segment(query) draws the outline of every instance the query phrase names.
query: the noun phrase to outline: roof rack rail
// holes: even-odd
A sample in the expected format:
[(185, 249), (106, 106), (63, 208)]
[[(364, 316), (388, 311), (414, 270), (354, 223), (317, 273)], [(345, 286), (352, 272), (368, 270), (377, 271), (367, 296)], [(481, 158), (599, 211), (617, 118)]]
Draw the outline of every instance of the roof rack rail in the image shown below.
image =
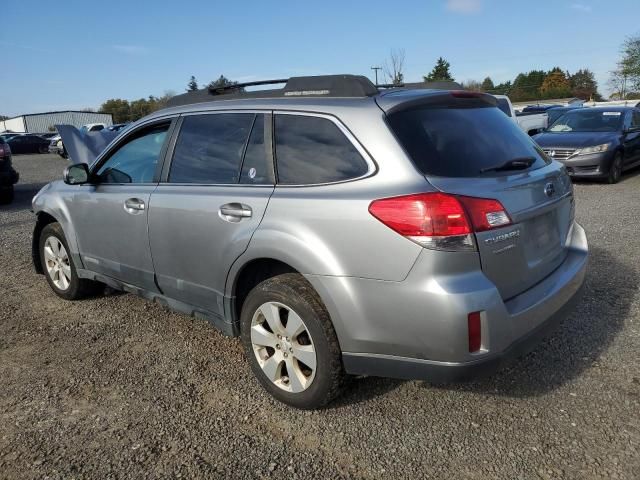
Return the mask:
[[(267, 80), (233, 84), (219, 87), (209, 87), (192, 92), (188, 92), (171, 98), (167, 104), (168, 107), (213, 101), (233, 99), (254, 98), (303, 97), (369, 97), (379, 94), (378, 88), (365, 76), (344, 74), (342, 75), (334, 75), (293, 77), (286, 79)], [(245, 87), (276, 84), (285, 84), (282, 88), (253, 91), (242, 91)]]
[(250, 82), (238, 83), (232, 83), (221, 86), (209, 86), (208, 89), (211, 94), (221, 94), (225, 92), (232, 91), (247, 87), (254, 86), (277, 84), (287, 83), (288, 79), (276, 79), (274, 80), (267, 80)]

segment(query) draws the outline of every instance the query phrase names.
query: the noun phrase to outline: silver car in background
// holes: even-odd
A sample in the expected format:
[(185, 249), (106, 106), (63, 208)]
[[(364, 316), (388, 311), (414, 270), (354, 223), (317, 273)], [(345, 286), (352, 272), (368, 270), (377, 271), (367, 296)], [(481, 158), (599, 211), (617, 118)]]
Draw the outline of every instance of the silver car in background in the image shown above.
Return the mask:
[(204, 90), (175, 97), (172, 106), (142, 119), (122, 133), (93, 161), (68, 167), (63, 180), (46, 185), (32, 200), (37, 219), (33, 239), (34, 265), (60, 297), (76, 300), (104, 284), (140, 295), (194, 316), (205, 318), (228, 335), (240, 335), (252, 368), (263, 387), (278, 399), (298, 408), (318, 408), (336, 397), (348, 375), (372, 375), (442, 382), (461, 379), (494, 369), (504, 361), (527, 352), (539, 338), (567, 314), (582, 287), (589, 253), (584, 230), (576, 222), (572, 185), (561, 163), (551, 161), (525, 133), (498, 109), (492, 96), (463, 91), (378, 89), (363, 76), (291, 77), (283, 88), (253, 92)]

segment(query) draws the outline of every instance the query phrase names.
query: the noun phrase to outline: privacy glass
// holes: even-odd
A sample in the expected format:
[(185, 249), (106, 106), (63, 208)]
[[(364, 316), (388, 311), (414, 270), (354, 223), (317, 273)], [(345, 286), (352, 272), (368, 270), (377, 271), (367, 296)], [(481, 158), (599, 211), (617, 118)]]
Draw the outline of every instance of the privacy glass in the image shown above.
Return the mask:
[[(481, 175), (481, 170), (501, 165), (511, 160), (529, 157), (535, 160), (529, 169), (535, 169), (544, 166), (547, 162), (543, 153), (530, 137), (520, 129), (514, 121), (496, 107), (478, 107), (476, 108), (420, 108), (402, 111), (391, 115), (389, 119), (392, 128), (419, 170), (425, 174), (448, 177), (471, 177)], [(504, 172), (490, 172), (482, 175), (504, 175)]]
[(169, 125), (169, 124), (153, 128), (135, 136), (135, 138), (119, 148), (100, 168), (97, 173), (100, 183), (153, 183), (153, 178)]
[(270, 143), (266, 137), (268, 133), (265, 129), (265, 121), (263, 113), (256, 116), (243, 161), (241, 174), (240, 183), (245, 184), (273, 184), (273, 175), (272, 168), (268, 160), (267, 147)]
[(367, 164), (353, 145), (344, 135), (336, 125), (328, 119), (310, 116), (290, 115), (275, 115), (275, 142), (276, 160), (278, 175), (278, 184), (320, 184), (347, 180), (359, 177), (367, 173)]
[(238, 183), (240, 172), (241, 161), (253, 122), (256, 115), (252, 113), (231, 113), (225, 114), (194, 115), (185, 117), (176, 144), (168, 180), (173, 183), (222, 184), (231, 184)]

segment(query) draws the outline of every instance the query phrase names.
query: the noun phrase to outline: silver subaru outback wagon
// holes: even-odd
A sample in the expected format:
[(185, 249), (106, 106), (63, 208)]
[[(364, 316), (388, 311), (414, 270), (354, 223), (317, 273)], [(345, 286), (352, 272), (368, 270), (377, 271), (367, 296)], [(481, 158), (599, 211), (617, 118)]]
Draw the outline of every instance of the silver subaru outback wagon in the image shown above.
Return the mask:
[(539, 147), (497, 108), (493, 96), (461, 91), (390, 89), (381, 91), (363, 76), (291, 77), (282, 88), (253, 92), (204, 90), (175, 97), (172, 105), (129, 126), (94, 159), (67, 167), (63, 181), (50, 182), (32, 200), (37, 219), (33, 239), (33, 263), (59, 297), (74, 300), (108, 285), (208, 320), (226, 334), (240, 336), (253, 372), (263, 387), (277, 399), (298, 408), (318, 408), (337, 396), (349, 375), (371, 375), (442, 382), (467, 378), (488, 371), (525, 352), (566, 314), (578, 297), (585, 276), (588, 250), (584, 229), (575, 222), (573, 187), (562, 165), (546, 157)]

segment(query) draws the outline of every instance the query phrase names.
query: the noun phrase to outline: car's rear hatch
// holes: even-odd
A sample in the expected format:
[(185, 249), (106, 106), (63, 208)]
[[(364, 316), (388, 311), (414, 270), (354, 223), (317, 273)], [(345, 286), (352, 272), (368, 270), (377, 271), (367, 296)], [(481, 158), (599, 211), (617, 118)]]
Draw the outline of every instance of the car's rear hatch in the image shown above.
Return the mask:
[(462, 93), (441, 92), (433, 95), (425, 95), (422, 102), (416, 97), (403, 104), (389, 105), (379, 102), (387, 113), (390, 126), (416, 166), (434, 187), (445, 193), (463, 196), (498, 200), (511, 219), (511, 224), (483, 231), (476, 231), (475, 236), (483, 272), (496, 286), (505, 300), (513, 297), (533, 286), (547, 276), (562, 263), (567, 254), (565, 244), (574, 218), (574, 208), (571, 182), (559, 163), (549, 161), (537, 145), (494, 105), (493, 96)]

